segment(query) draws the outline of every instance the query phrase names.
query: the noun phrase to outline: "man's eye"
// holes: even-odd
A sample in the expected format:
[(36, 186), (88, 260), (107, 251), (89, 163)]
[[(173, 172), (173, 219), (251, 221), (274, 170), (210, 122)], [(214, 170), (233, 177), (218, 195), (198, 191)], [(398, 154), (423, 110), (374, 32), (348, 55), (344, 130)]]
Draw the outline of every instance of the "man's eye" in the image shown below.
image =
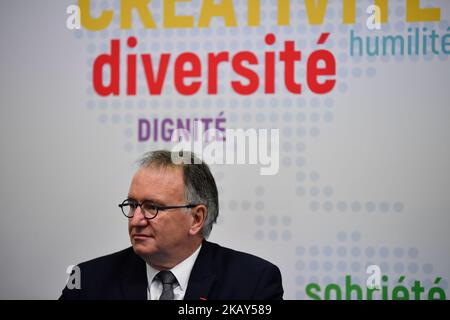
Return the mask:
[(143, 210), (150, 211), (155, 210), (155, 206), (152, 204), (144, 204), (143, 208), (145, 209)]
[(131, 207), (129, 208), (136, 209), (138, 205), (136, 202), (128, 202), (128, 205)]

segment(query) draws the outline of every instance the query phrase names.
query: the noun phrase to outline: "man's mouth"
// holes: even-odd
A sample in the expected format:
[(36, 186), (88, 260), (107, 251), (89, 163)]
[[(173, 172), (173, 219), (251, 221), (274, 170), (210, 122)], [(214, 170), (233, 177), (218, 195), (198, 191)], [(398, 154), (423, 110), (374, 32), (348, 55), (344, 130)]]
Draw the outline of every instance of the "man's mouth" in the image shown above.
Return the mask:
[(151, 236), (146, 234), (139, 233), (135, 233), (137, 234), (132, 235), (132, 238), (136, 240), (144, 240), (150, 238), (151, 238)]

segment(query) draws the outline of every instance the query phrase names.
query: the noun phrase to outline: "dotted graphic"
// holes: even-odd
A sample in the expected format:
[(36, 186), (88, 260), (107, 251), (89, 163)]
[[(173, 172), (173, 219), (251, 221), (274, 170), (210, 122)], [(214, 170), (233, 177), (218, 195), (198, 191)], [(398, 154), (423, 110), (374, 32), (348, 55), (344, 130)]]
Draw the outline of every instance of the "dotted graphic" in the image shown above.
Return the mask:
[[(425, 290), (429, 290), (433, 285), (433, 281), (442, 275), (434, 274), (434, 265), (428, 262), (423, 263), (419, 262), (419, 250), (415, 247), (391, 247), (380, 245), (367, 245), (363, 243), (361, 233), (357, 231), (338, 231), (334, 243), (321, 246), (315, 244), (308, 246), (297, 246), (294, 251), (297, 258), (293, 267), (297, 270), (296, 283), (297, 290), (296, 299), (310, 299), (304, 289), (309, 283), (317, 283), (323, 288), (334, 283), (339, 285), (345, 293), (345, 276), (350, 274), (352, 283), (365, 288), (369, 275), (366, 271), (368, 266), (375, 265), (380, 267), (382, 275), (388, 275), (388, 281), (381, 284), (392, 290), (398, 283), (399, 277), (404, 276), (407, 285), (413, 285), (415, 281), (420, 280)], [(448, 279), (441, 279), (438, 286), (447, 292), (448, 288)], [(374, 299), (381, 299), (380, 294), (375, 294)], [(427, 300), (426, 295), (422, 295), (422, 299)]]

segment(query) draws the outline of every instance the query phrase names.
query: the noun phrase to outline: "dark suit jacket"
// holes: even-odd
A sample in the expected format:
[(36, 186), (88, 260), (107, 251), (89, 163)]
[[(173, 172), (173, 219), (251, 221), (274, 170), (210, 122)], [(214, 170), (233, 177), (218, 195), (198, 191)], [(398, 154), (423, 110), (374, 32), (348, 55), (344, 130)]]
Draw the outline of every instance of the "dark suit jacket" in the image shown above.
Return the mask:
[[(184, 300), (198, 300), (202, 298), (209, 300), (223, 300), (227, 299), (248, 300), (282, 299), (283, 293), (281, 274), (278, 267), (265, 260), (252, 255), (222, 247), (214, 243), (203, 240), (203, 244), (192, 270)], [(147, 288), (148, 284), (145, 263), (142, 258), (135, 254), (132, 247), (119, 252), (82, 263), (79, 265), (81, 272), (81, 289), (72, 289), (64, 288), (60, 299), (147, 299)]]

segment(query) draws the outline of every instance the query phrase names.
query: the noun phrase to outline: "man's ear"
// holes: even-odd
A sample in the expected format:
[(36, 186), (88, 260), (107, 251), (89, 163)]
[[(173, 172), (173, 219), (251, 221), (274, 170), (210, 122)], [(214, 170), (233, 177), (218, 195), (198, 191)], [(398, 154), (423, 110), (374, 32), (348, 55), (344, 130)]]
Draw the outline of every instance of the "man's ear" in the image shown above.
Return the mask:
[(201, 231), (203, 227), (206, 220), (207, 214), (207, 209), (205, 205), (199, 205), (191, 209), (191, 214), (193, 218), (189, 232), (190, 235), (195, 235), (201, 233)]

